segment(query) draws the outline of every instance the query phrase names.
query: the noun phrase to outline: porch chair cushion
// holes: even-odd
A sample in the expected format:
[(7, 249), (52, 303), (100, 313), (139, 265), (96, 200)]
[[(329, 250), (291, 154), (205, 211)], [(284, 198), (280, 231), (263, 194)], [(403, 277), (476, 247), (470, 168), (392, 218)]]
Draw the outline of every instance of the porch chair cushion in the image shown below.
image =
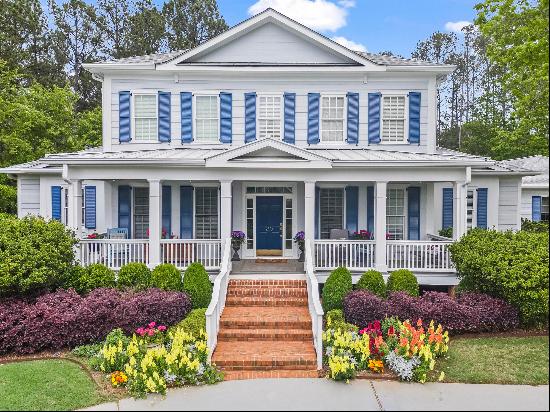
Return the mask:
[(330, 232), (330, 239), (338, 240), (339, 239), (345, 239), (345, 240), (349, 239), (349, 233), (347, 229), (331, 229)]
[(127, 239), (128, 237), (128, 229), (126, 228), (111, 228), (113, 229), (108, 229), (107, 233), (107, 237), (110, 239)]

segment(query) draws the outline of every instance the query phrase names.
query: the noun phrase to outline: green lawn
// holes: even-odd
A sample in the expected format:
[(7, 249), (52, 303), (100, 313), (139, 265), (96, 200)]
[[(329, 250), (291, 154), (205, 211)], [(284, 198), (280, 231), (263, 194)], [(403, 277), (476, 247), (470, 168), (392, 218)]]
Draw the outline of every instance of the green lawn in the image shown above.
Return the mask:
[(71, 410), (93, 405), (105, 401), (100, 394), (96, 385), (88, 375), (75, 363), (65, 360), (56, 360), (52, 359), (0, 364), (0, 410)]
[(451, 339), (447, 360), (441, 359), (436, 366), (436, 379), (441, 371), (445, 372), (444, 382), (484, 383), (511, 384), (526, 384), (535, 385), (549, 383), (549, 341), (548, 336), (537, 336), (535, 337), (508, 337)]

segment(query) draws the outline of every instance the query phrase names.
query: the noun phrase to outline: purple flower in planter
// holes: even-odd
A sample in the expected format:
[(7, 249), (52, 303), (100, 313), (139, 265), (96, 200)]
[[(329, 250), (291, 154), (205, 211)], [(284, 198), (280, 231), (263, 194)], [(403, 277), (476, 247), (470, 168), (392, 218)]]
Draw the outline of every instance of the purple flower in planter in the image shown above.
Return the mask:
[(232, 240), (243, 241), (246, 237), (245, 233), (241, 231), (233, 231), (232, 230), (231, 235)]
[(294, 239), (295, 242), (301, 242), (305, 240), (305, 235), (304, 231), (300, 231), (296, 233), (293, 239)]

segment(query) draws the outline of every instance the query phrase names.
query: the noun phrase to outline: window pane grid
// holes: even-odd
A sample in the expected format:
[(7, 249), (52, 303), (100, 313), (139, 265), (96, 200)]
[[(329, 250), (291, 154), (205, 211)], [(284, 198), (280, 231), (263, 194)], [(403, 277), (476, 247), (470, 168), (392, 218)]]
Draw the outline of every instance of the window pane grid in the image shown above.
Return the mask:
[(386, 209), (388, 238), (391, 240), (404, 240), (405, 218), (405, 189), (388, 189)]
[(343, 189), (332, 188), (320, 189), (320, 233), (321, 239), (329, 239), (331, 229), (342, 229), (343, 225), (344, 211), (344, 202)]
[(135, 130), (134, 134), (136, 140), (156, 140), (158, 131), (157, 122), (157, 96), (144, 94), (142, 95), (138, 94), (134, 96), (134, 102), (135, 106), (134, 111), (134, 124)]
[(134, 239), (147, 239), (147, 232), (149, 225), (149, 188), (134, 188)]
[(383, 99), (382, 122), (382, 141), (393, 142), (402, 142), (405, 138), (405, 96), (384, 96)]
[(321, 125), (322, 135), (321, 137), (323, 141), (334, 142), (343, 141), (344, 135), (344, 96), (324, 96), (321, 100)]
[(197, 187), (195, 190), (195, 239), (218, 239), (218, 188), (214, 187)]
[(195, 120), (196, 128), (196, 140), (201, 141), (217, 141), (218, 139), (219, 124), (218, 103), (218, 96), (212, 95), (214, 96), (196, 96), (196, 111), (195, 115), (196, 121)]
[(258, 122), (258, 130), (260, 139), (268, 137), (275, 139), (281, 139), (281, 96), (260, 96), (259, 99)]
[(541, 220), (544, 221), (549, 221), (550, 216), (549, 213), (549, 197), (542, 197), (541, 200)]

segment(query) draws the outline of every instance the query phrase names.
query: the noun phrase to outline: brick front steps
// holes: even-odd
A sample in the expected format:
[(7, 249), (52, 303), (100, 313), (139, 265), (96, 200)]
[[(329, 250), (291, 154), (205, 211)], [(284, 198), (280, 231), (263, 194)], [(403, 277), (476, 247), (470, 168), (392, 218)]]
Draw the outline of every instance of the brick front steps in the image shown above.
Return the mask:
[(311, 325), (311, 320), (307, 305), (307, 290), (305, 281), (295, 280), (230, 280), (225, 309), (221, 318), (217, 345), (212, 361), (225, 372), (227, 380), (260, 378), (307, 377), (318, 377)]

